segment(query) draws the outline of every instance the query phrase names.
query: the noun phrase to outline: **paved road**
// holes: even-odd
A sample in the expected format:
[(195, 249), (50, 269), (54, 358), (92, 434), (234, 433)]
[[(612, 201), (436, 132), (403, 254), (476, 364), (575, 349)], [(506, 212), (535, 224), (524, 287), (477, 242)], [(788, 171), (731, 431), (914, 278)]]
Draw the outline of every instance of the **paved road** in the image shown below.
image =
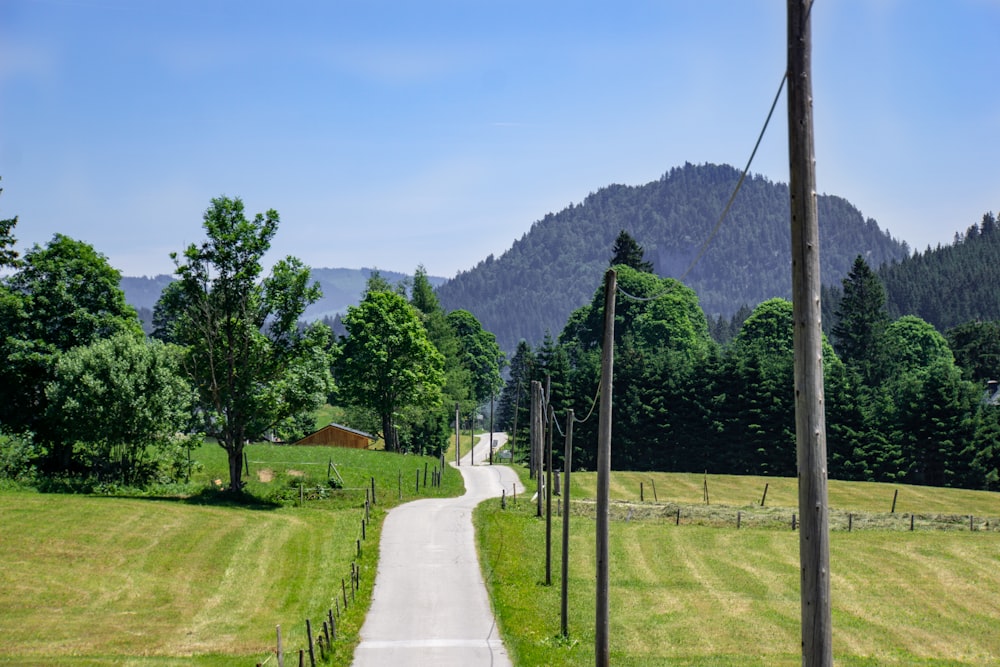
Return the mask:
[[(475, 466), (467, 453), (459, 468), (465, 480), (466, 492), (461, 498), (417, 500), (394, 508), (386, 516), (380, 544), (380, 555), (371, 607), (361, 631), (361, 641), (354, 655), (353, 667), (511, 667), (511, 662), (499, 637), (476, 555), (471, 512), (483, 499), (500, 496), (503, 489), (509, 494), (517, 479), (513, 471), (503, 466), (489, 466), (488, 433), (474, 448)], [(499, 441), (505, 434), (494, 434)], [(518, 493), (524, 492), (518, 482)]]

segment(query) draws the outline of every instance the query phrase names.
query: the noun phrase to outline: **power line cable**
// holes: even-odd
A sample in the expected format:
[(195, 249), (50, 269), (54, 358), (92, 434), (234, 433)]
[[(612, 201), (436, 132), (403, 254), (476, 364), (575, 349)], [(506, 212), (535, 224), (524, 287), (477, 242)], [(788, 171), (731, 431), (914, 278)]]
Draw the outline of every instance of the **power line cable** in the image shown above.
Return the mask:
[[(729, 212), (734, 201), (742, 186), (768, 127), (787, 80), (787, 70), (783, 75), (769, 111), (747, 162), (734, 189), (731, 194), (717, 222), (701, 247), (698, 254), (687, 268), (677, 280), (682, 283), (703, 257), (714, 240)], [(651, 297), (640, 297), (628, 293), (619, 285), (616, 290), (625, 297), (641, 302), (655, 300), (665, 295), (674, 289), (675, 285), (671, 284), (659, 293)]]

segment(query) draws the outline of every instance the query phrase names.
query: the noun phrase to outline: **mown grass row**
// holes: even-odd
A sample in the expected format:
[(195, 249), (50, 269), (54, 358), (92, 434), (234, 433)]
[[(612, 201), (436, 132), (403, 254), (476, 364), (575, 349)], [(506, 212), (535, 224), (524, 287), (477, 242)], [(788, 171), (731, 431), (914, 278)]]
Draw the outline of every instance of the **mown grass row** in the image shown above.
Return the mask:
[[(446, 469), (441, 487), (416, 487), (416, 474), (439, 463), (438, 459), (334, 448), (251, 445), (247, 450), (249, 502), (236, 503), (213, 483), (226, 473), (225, 453), (217, 445), (207, 444), (194, 454), (199, 464), (184, 495), (136, 498), (50, 495), (22, 492), (0, 492), (0, 646), (0, 664), (37, 665), (254, 665), (274, 652), (277, 625), (281, 624), (284, 648), (290, 653), (306, 646), (305, 618), (313, 618), (314, 634), (329, 608), (343, 607), (341, 580), (349, 577), (351, 561), (356, 559), (366, 494), (374, 477), (378, 502), (372, 508), (360, 559), (362, 586), (338, 621), (339, 637), (331, 664), (349, 665), (368, 604), (375, 571), (382, 518), (388, 508), (418, 497), (459, 495), (463, 489), (460, 474)], [(343, 488), (334, 490), (326, 480), (330, 473)]]
[[(616, 665), (800, 665), (798, 535), (786, 526), (737, 528), (730, 524), (705, 521), (675, 524), (673, 518), (620, 510), (610, 526), (611, 662)], [(1000, 665), (1000, 535), (992, 531), (897, 531), (871, 526), (858, 532), (835, 531), (830, 535), (835, 660), (842, 665)], [(517, 666), (593, 664), (595, 525), (591, 512), (574, 510), (571, 520), (569, 594), (569, 637), (560, 637), (560, 522), (554, 522), (552, 586), (544, 586), (544, 521), (534, 517), (535, 506), (524, 498), (502, 510), (496, 502), (483, 503), (475, 514), (480, 555), (505, 641)], [(764, 483), (769, 484), (768, 503), (793, 512), (795, 480), (708, 477), (712, 507), (729, 501), (738, 506), (759, 505)], [(989, 493), (901, 487), (899, 498), (925, 499), (928, 510), (944, 514), (976, 513), (1000, 515), (1000, 496)], [(884, 509), (884, 499), (892, 500), (894, 486), (831, 483), (831, 501), (848, 513)], [(659, 502), (666, 496), (691, 512), (704, 509), (704, 476), (655, 474)], [(638, 509), (655, 502), (638, 503), (638, 480), (650, 481), (649, 474), (612, 473), (612, 495)], [(596, 483), (593, 474), (579, 474), (573, 495), (584, 499)], [(923, 503), (913, 503), (906, 511), (923, 511)]]

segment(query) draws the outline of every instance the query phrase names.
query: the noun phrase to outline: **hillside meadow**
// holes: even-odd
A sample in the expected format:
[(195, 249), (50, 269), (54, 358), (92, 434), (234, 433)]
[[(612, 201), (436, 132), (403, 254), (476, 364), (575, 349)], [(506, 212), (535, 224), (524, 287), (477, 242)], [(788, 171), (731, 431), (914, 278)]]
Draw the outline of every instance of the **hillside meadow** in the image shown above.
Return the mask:
[[(342, 607), (342, 584), (356, 561), (363, 584), (337, 620), (340, 635), (328, 664), (349, 665), (370, 594), (381, 521), (387, 508), (420, 496), (461, 494), (459, 473), (449, 470), (443, 488), (415, 488), (415, 477), (437, 460), (344, 449), (253, 445), (248, 450), (250, 504), (233, 505), (213, 485), (225, 467), (224, 452), (213, 444), (195, 452), (201, 468), (192, 478), (193, 495), (126, 498), (0, 491), (0, 665), (235, 665), (274, 664), (275, 626), (280, 624), (288, 658), (306, 646), (305, 617), (313, 620), (315, 635), (327, 609)], [(615, 665), (798, 665), (798, 534), (787, 524), (796, 504), (794, 479), (616, 472), (612, 477), (611, 583), (612, 661)], [(1000, 496), (991, 493), (872, 484), (830, 482), (835, 658), (843, 665), (1000, 665)], [(504, 638), (518, 666), (591, 664), (593, 660), (594, 570), (593, 472), (573, 476), (569, 637), (559, 637), (560, 520), (554, 521), (553, 586), (544, 585), (544, 522), (534, 517), (534, 506), (523, 493), (503, 511), (496, 500), (485, 503), (475, 513), (481, 559)], [(375, 476), (378, 495), (358, 558), (365, 490)], [(345, 488), (322, 490), (328, 474)], [(851, 513), (854, 530), (836, 521)], [(921, 518), (910, 533), (909, 512)]]
[[(800, 665), (798, 537), (788, 522), (797, 505), (795, 479), (614, 472), (611, 479), (612, 517), (610, 532), (611, 662), (615, 665)], [(831, 544), (834, 657), (838, 665), (1000, 665), (1000, 494), (879, 484), (830, 482), (832, 515), (855, 517), (850, 533), (846, 523), (832, 525)], [(560, 635), (561, 518), (553, 520), (552, 585), (545, 586), (544, 520), (535, 517), (535, 504), (523, 497), (503, 510), (496, 501), (482, 504), (475, 514), (480, 555), (503, 635), (515, 663), (521, 667), (594, 664), (595, 530), (593, 502), (596, 474), (574, 474), (571, 510), (568, 638)], [(910, 533), (909, 511), (922, 518)], [(766, 508), (759, 508), (765, 484), (769, 485)], [(888, 512), (898, 490), (896, 513)], [(968, 515), (979, 516), (970, 532)], [(709, 505), (703, 500), (707, 478)], [(737, 530), (737, 513), (745, 516)]]
[[(339, 641), (334, 644), (333, 664), (349, 664), (369, 600), (375, 570), (379, 532), (385, 509), (418, 497), (460, 495), (463, 489), (460, 474), (449, 469), (441, 487), (416, 487), (416, 476), (439, 462), (431, 458), (332, 448), (253, 445), (247, 447), (249, 503), (234, 504), (216, 486), (215, 479), (225, 480), (225, 452), (212, 443), (193, 453), (200, 468), (190, 480), (194, 495), (126, 498), (2, 491), (0, 501), (0, 665), (253, 665), (274, 655), (277, 625), (282, 626), (283, 646), (290, 655), (307, 646), (305, 619), (310, 617), (316, 636), (328, 609), (339, 609)], [(361, 585), (344, 613), (342, 580), (350, 581), (352, 560), (360, 570)], [(372, 477), (377, 489), (377, 504), (371, 507), (363, 540), (361, 522)], [(344, 488), (331, 489), (327, 473)]]

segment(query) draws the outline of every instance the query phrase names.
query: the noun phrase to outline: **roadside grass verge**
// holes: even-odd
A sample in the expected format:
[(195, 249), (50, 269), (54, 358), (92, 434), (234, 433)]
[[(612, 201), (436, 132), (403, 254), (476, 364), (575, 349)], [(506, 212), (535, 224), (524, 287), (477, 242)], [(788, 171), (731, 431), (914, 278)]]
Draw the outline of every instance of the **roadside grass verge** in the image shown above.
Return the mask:
[[(0, 646), (0, 665), (253, 665), (272, 656), (276, 643), (275, 625), (281, 625), (287, 665), (299, 648), (306, 648), (305, 618), (312, 619), (314, 637), (318, 635), (328, 608), (343, 607), (342, 580), (347, 580), (349, 609), (337, 619), (338, 637), (330, 664), (349, 665), (370, 600), (382, 520), (387, 509), (418, 497), (459, 495), (464, 490), (459, 472), (447, 469), (441, 487), (423, 486), (423, 464), (433, 469), (436, 459), (338, 448), (249, 445), (246, 496), (238, 502), (214, 486), (215, 478), (227, 482), (225, 451), (210, 442), (193, 454), (202, 467), (192, 478), (187, 494), (175, 497), (131, 498), (0, 491)], [(377, 494), (364, 540), (360, 539), (365, 497), (374, 476)], [(362, 585), (351, 600), (350, 583), (351, 562), (356, 560)], [(327, 481), (327, 470), (344, 486), (333, 490)], [(326, 490), (306, 493), (311, 484)], [(357, 541), (362, 541), (362, 555), (357, 559)]]
[[(655, 502), (638, 503), (638, 481), (649, 474), (612, 473), (613, 512), (610, 530), (611, 662), (616, 665), (800, 665), (798, 534), (782, 523), (737, 527), (728, 520), (713, 519), (708, 512), (747, 506), (759, 503), (765, 482), (778, 512), (795, 510), (795, 479), (708, 477), (713, 505), (703, 505), (703, 475), (654, 474), (660, 504), (665, 504), (663, 488), (686, 489), (674, 504), (697, 519), (675, 524), (675, 516), (639, 511)], [(843, 665), (1000, 665), (1000, 535), (993, 530), (917, 530), (912, 533), (874, 522), (863, 530), (835, 530), (830, 537), (835, 661)], [(574, 501), (571, 515), (568, 638), (560, 637), (561, 520), (553, 521), (552, 586), (545, 586), (544, 520), (535, 518), (529, 494), (501, 510), (497, 501), (483, 502), (474, 515), (481, 561), (504, 640), (518, 667), (593, 664), (595, 605), (595, 526), (592, 503)], [(967, 512), (1000, 514), (1000, 495), (988, 493), (900, 486), (900, 497), (927, 498), (930, 510), (943, 516)], [(839, 483), (835, 496), (845, 512), (877, 516), (887, 493), (890, 504), (895, 486)], [(594, 473), (574, 474), (573, 498), (585, 498), (596, 478)], [(716, 499), (737, 505), (713, 510)], [(924, 509), (911, 504), (906, 511)]]

